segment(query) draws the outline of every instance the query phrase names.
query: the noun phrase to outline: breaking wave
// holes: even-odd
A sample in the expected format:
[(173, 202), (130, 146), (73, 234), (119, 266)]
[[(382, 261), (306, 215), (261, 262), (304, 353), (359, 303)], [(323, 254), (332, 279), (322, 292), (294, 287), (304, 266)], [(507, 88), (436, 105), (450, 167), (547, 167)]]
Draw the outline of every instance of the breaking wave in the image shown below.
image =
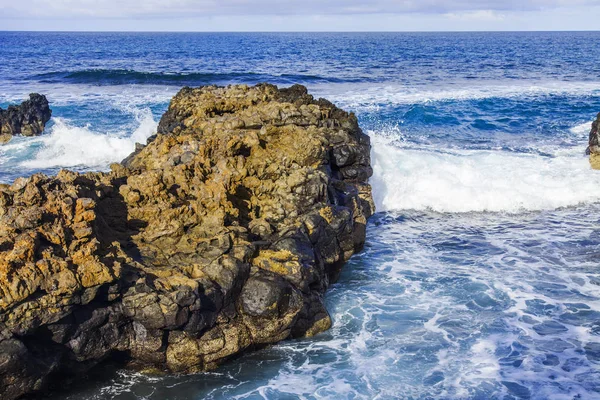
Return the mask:
[(42, 169), (83, 166), (90, 169), (105, 169), (110, 163), (120, 161), (134, 151), (136, 142), (145, 143), (147, 138), (156, 132), (157, 123), (148, 109), (140, 112), (136, 117), (138, 125), (131, 133), (124, 132), (111, 134), (95, 132), (88, 127), (79, 127), (71, 125), (68, 121), (58, 118), (54, 118), (54, 123), (48, 135), (43, 135), (32, 140), (39, 146), (39, 150), (29, 159), (20, 162), (21, 167), (31, 169)]
[[(483, 150), (444, 149), (431, 146), (412, 148), (391, 140), (389, 135), (371, 133), (373, 140), (372, 156), (374, 169), (374, 175), (371, 181), (378, 211), (417, 210), (429, 210), (441, 212), (481, 212), (485, 211), (517, 213), (524, 211), (555, 209), (600, 201), (600, 174), (590, 168), (589, 161), (584, 154), (585, 144), (572, 148), (544, 148), (537, 152), (521, 153), (495, 149)], [(581, 134), (585, 131), (582, 124), (572, 129), (574, 133)]]
[(420, 87), (391, 84), (382, 86), (373, 86), (373, 84), (354, 85), (350, 86), (340, 85), (336, 92), (327, 96), (340, 106), (358, 110), (370, 110), (385, 106), (400, 104), (417, 104), (433, 102), (479, 100), (496, 98), (515, 99), (531, 98), (538, 99), (544, 96), (572, 96), (595, 97), (600, 96), (600, 82), (587, 81), (577, 82), (550, 81), (544, 82), (529, 82), (525, 81), (517, 83), (493, 82), (466, 83), (446, 84), (442, 87)]

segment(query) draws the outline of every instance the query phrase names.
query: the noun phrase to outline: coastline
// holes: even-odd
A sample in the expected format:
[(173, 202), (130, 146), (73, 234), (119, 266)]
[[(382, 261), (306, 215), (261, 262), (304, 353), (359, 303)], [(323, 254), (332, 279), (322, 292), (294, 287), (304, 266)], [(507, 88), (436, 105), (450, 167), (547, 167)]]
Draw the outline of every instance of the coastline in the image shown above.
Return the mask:
[[(598, 33), (551, 33), (377, 34), (88, 34), (0, 33), (0, 90), (0, 108), (26, 100), (30, 91), (48, 94), (53, 113), (44, 134), (36, 137), (15, 136), (0, 149), (0, 182), (11, 185), (17, 177), (43, 174), (53, 183), (61, 168), (76, 172), (56, 189), (90, 185), (102, 177), (121, 177), (108, 166), (125, 158), (136, 148), (153, 154), (140, 156), (145, 164), (164, 159), (155, 148), (135, 146), (154, 134), (171, 98), (182, 85), (242, 83), (252, 85), (265, 80), (286, 88), (291, 83), (305, 84), (312, 95), (327, 98), (343, 110), (354, 112), (361, 130), (371, 138), (372, 191), (377, 211), (368, 221), (365, 247), (347, 262), (321, 299), (331, 319), (331, 329), (310, 337), (293, 338), (274, 344), (252, 346), (208, 372), (165, 372), (132, 363), (128, 351), (114, 355), (123, 363), (102, 364), (71, 383), (51, 376), (58, 390), (29, 396), (51, 400), (274, 399), (398, 398), (497, 399), (596, 398), (600, 392), (598, 369), (600, 291), (597, 263), (599, 236), (596, 216), (600, 211), (600, 176), (584, 153), (590, 134), (590, 125), (600, 109), (600, 86), (594, 54), (600, 54)], [(95, 226), (122, 203), (157, 226), (171, 217), (162, 215), (163, 206), (191, 189), (153, 181), (141, 170), (125, 173), (137, 182), (126, 193), (133, 204), (119, 198), (122, 182), (104, 184), (108, 192), (96, 205)], [(144, 262), (135, 248), (153, 249), (135, 230), (146, 229), (142, 223), (127, 226), (116, 242), (136, 263)], [(189, 167), (184, 143), (175, 141), (176, 151), (166, 158), (180, 163), (162, 169), (175, 180), (174, 168), (192, 171), (203, 185), (216, 167)], [(214, 155), (245, 150), (236, 146), (229, 150), (212, 135)], [(225, 207), (227, 211), (253, 209), (258, 203), (252, 200)], [(178, 236), (178, 223), (151, 232)], [(127, 220), (123, 208), (114, 212), (117, 227)], [(162, 310), (150, 313), (154, 324), (163, 324)], [(93, 234), (111, 241), (115, 228)], [(260, 222), (252, 235), (274, 228)], [(292, 158), (301, 156), (309, 146), (299, 144)], [(231, 237), (214, 243), (218, 248), (237, 241)], [(155, 189), (145, 194), (137, 188), (151, 182)], [(253, 159), (254, 166), (281, 153)], [(213, 204), (229, 197), (209, 194)], [(237, 159), (227, 170), (238, 176)], [(162, 271), (159, 283), (174, 278)], [(108, 294), (99, 290), (92, 303)], [(187, 224), (189, 214), (174, 219)], [(84, 195), (95, 200), (96, 189)], [(179, 202), (198, 203), (187, 196)], [(261, 248), (261, 240), (246, 240)], [(175, 247), (190, 250), (190, 242)], [(50, 193), (42, 183), (40, 195)], [(228, 222), (246, 219), (228, 216)], [(219, 296), (205, 291), (209, 300)]]

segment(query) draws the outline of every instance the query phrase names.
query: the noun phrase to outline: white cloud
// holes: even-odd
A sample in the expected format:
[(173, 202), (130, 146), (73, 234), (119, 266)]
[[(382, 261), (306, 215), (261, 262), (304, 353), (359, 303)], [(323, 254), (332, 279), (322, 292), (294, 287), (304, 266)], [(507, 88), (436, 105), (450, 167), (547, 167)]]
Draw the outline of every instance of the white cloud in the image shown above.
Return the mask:
[(445, 14), (448, 18), (453, 20), (470, 21), (502, 21), (505, 19), (505, 15), (492, 10), (479, 10), (475, 11), (471, 11), (458, 13), (451, 13)]
[(72, 17), (117, 18), (140, 17), (144, 18), (221, 16), (228, 15), (351, 15), (360, 14), (397, 14), (416, 13), (455, 16), (461, 18), (485, 18), (506, 11), (535, 11), (555, 9), (559, 7), (572, 8), (600, 5), (600, 0), (401, 0), (269, 0), (87, 0), (0, 0), (0, 17), (35, 18), (67, 18)]
[(471, 31), (598, 30), (598, 16), (600, 12), (600, 0), (371, 0), (140, 0), (0, 0), (0, 30), (75, 31), (319, 31)]

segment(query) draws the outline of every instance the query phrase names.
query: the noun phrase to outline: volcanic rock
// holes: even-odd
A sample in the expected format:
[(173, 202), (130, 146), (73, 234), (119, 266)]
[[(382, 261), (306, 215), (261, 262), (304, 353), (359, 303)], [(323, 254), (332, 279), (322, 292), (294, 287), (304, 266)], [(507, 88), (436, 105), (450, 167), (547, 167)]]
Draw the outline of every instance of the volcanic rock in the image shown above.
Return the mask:
[(177, 372), (192, 372), (210, 369), (241, 352), (290, 338), (314, 335), (329, 328), (332, 322), (323, 304), (323, 293), (339, 273), (341, 266), (364, 245), (367, 218), (375, 211), (367, 178), (371, 176), (369, 139), (359, 128), (356, 117), (323, 99), (315, 100), (302, 85), (280, 90), (272, 85), (184, 88), (174, 98), (159, 124), (158, 133), (120, 164), (112, 164), (110, 173), (77, 173), (64, 170), (54, 177), (37, 174), (0, 187), (0, 398), (11, 400), (69, 378), (113, 357), (124, 358), (139, 368), (151, 367)]
[(43, 132), (45, 125), (51, 118), (51, 112), (48, 101), (44, 95), (34, 93), (30, 95), (30, 99), (17, 106), (9, 106), (6, 110), (0, 109), (0, 144), (7, 143), (14, 135), (33, 136), (39, 135)]
[(593, 169), (600, 169), (600, 113), (599, 113), (596, 120), (592, 123), (592, 127), (589, 136), (589, 146), (587, 152), (590, 156), (590, 163)]

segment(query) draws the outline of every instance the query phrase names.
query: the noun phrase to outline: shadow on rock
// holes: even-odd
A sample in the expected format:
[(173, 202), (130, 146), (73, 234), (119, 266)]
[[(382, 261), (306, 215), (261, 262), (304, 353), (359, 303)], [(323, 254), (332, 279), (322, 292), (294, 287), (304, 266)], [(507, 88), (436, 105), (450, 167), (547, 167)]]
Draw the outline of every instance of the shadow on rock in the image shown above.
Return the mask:
[(211, 369), (243, 352), (293, 337), (311, 336), (329, 328), (332, 322), (323, 304), (323, 294), (347, 260), (364, 245), (367, 219), (374, 211), (368, 179), (371, 175), (369, 138), (360, 130), (355, 116), (322, 99), (315, 100), (302, 85), (280, 90), (271, 84), (251, 86), (184, 88), (173, 99), (154, 136), (120, 164), (112, 164), (110, 173), (76, 173), (62, 170), (55, 178), (39, 174), (0, 186), (0, 398), (11, 400), (73, 378), (104, 361), (117, 359), (139, 369), (150, 368), (186, 373)]

